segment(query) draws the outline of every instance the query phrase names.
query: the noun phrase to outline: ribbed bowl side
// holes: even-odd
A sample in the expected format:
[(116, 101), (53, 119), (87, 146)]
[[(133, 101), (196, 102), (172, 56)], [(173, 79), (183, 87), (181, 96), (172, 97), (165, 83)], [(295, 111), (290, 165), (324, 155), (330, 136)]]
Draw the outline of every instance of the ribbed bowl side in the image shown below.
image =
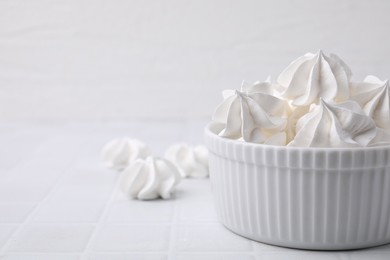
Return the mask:
[(332, 250), (361, 248), (383, 244), (390, 242), (390, 148), (366, 149), (292, 149), (281, 147), (247, 144), (224, 139), (216, 135), (206, 134), (206, 141), (210, 154), (210, 172), (216, 208), (220, 221), (229, 229), (236, 233), (258, 241), (283, 246), (309, 249)]

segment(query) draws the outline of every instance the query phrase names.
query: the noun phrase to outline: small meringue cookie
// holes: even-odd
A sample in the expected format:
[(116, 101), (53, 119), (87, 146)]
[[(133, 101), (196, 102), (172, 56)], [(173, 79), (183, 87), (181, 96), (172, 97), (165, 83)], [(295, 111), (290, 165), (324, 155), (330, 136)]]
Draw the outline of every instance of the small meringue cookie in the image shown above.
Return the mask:
[(180, 182), (182, 178), (177, 167), (167, 160), (150, 156), (145, 159), (137, 159), (129, 164), (129, 165), (122, 173), (121, 185), (122, 191), (133, 199), (146, 200), (150, 200), (159, 198), (166, 199), (170, 198), (171, 193), (175, 186)]
[(373, 120), (364, 113), (359, 104), (354, 101), (347, 101), (343, 103), (332, 105), (320, 99), (320, 104), (314, 108), (308, 113), (299, 119), (296, 126), (297, 129), (295, 138), (287, 145), (291, 146), (312, 147), (349, 147), (368, 146), (370, 144), (377, 134), (377, 129)]
[(287, 122), (286, 118), (290, 111), (287, 103), (283, 100), (269, 93), (274, 91), (268, 82), (254, 84), (248, 87), (243, 84), (240, 91), (236, 90), (233, 92), (229, 91), (230, 96), (224, 93), (224, 101), (218, 106), (213, 115), (213, 121), (221, 123), (225, 125), (224, 129), (218, 134), (221, 136), (234, 139), (238, 139), (243, 138), (243, 140), (249, 142), (279, 145), (285, 145), (286, 139), (285, 127)]
[(115, 139), (107, 143), (102, 150), (102, 158), (104, 163), (106, 167), (120, 171), (127, 167), (129, 163), (139, 158), (145, 159), (147, 157), (152, 154), (147, 146), (142, 142), (136, 139), (131, 139), (127, 137), (124, 137), (119, 139)]
[(357, 95), (370, 91), (374, 90), (381, 86), (382, 86), (387, 82), (381, 80), (377, 77), (372, 75), (367, 75), (362, 82), (350, 82), (350, 88), (351, 96), (352, 98)]
[(284, 91), (283, 96), (293, 100), (293, 106), (306, 106), (314, 103), (318, 103), (320, 96), (326, 101), (334, 101), (339, 102), (347, 100), (350, 96), (349, 89), (349, 83), (351, 76), (351, 71), (347, 65), (337, 55), (331, 54), (328, 56), (324, 55), (320, 49), (316, 54), (308, 53), (292, 62), (279, 76), (277, 80), (280, 85), (284, 87)]
[(197, 145), (193, 147), (193, 149), (196, 159), (202, 163), (202, 164), (207, 166), (208, 169), (209, 158), (208, 160), (208, 150), (206, 146), (204, 145)]
[(208, 167), (208, 151), (206, 147), (202, 145), (199, 145), (194, 147), (189, 145), (185, 143), (179, 143), (171, 146), (166, 150), (165, 154), (165, 158), (170, 161), (177, 166), (180, 172), (183, 177), (200, 178), (207, 178), (209, 174)]
[(390, 133), (390, 89), (389, 91), (390, 85), (388, 80), (382, 81), (372, 76), (368, 76), (362, 83), (356, 85), (355, 92), (359, 93), (352, 97), (352, 99), (359, 103), (367, 115), (373, 119), (378, 127), (384, 129), (388, 133)]

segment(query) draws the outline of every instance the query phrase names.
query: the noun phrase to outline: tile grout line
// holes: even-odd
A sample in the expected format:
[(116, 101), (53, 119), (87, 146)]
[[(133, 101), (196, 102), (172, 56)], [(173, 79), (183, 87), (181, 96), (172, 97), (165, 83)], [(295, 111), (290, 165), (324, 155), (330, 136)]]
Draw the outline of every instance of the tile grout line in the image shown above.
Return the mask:
[(97, 235), (100, 231), (103, 225), (101, 225), (105, 222), (109, 212), (112, 206), (112, 203), (114, 200), (120, 185), (121, 175), (122, 177), (122, 172), (116, 174), (118, 174), (118, 175), (114, 185), (113, 184), (113, 189), (109, 198), (106, 202), (106, 204), (97, 222), (95, 228), (90, 236), (89, 240), (82, 253), (81, 259), (86, 259), (91, 252), (93, 252), (92, 248), (93, 244), (96, 240)]
[(63, 169), (61, 174), (58, 178), (58, 179), (55, 183), (49, 190), (45, 196), (41, 201), (37, 202), (37, 204), (25, 219), (16, 229), (10, 236), (6, 242), (4, 244), (0, 250), (0, 254), (4, 254), (7, 253), (9, 248), (14, 240), (20, 233), (32, 220), (35, 215), (38, 211), (49, 199), (57, 190), (57, 188), (68, 175), (66, 174), (66, 170), (70, 168), (72, 164), (73, 163), (74, 163), (77, 157), (77, 155), (81, 153), (82, 149), (79, 149), (85, 144), (85, 140), (83, 143), (79, 143), (78, 148), (79, 146), (78, 152), (72, 154), (71, 158), (68, 163), (66, 163)]

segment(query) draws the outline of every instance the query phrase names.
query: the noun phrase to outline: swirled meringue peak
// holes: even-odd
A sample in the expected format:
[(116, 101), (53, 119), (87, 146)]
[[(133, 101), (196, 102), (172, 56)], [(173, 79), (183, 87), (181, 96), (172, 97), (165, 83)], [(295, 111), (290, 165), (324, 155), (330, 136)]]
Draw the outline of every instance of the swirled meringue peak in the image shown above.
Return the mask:
[(338, 104), (333, 105), (320, 98), (320, 104), (315, 107), (308, 113), (298, 120), (297, 126), (297, 133), (293, 141), (288, 144), (290, 146), (315, 147), (343, 147), (368, 146), (377, 135), (377, 129), (373, 120), (367, 116), (357, 103), (353, 101), (348, 101)]
[(283, 96), (292, 100), (292, 104), (295, 106), (306, 106), (314, 103), (318, 103), (320, 96), (326, 101), (334, 101), (339, 102), (347, 100), (349, 97), (349, 83), (351, 75), (351, 72), (349, 68), (338, 56), (331, 54), (328, 56), (324, 55), (320, 49), (316, 54), (308, 53), (292, 62), (278, 77), (277, 81), (284, 89)]
[(202, 145), (192, 146), (186, 143), (177, 143), (179, 144), (174, 144), (169, 147), (168, 148), (165, 153), (165, 158), (170, 161), (177, 166), (180, 172), (183, 177), (198, 178), (205, 178), (209, 176), (208, 163), (208, 151), (206, 147)]
[(145, 159), (138, 159), (132, 162), (122, 173), (121, 186), (123, 192), (132, 198), (142, 200), (148, 200), (160, 198), (166, 199), (170, 198), (171, 193), (174, 188), (181, 180), (181, 176), (177, 167), (167, 160), (161, 158), (149, 157)]
[[(259, 85), (254, 89), (247, 88), (247, 91), (236, 91), (232, 94), (224, 96), (224, 100), (217, 108), (213, 116), (213, 120), (224, 124), (225, 126), (220, 135), (228, 138), (239, 139), (241, 138), (245, 141), (249, 142), (270, 144), (279, 145), (285, 145), (286, 141), (286, 135), (285, 131), (286, 123), (286, 117), (288, 113), (288, 106), (286, 102), (268, 93), (268, 89), (263, 87), (268, 85)], [(256, 88), (261, 88), (266, 91), (260, 91)]]
[(142, 142), (136, 139), (132, 139), (127, 137), (122, 137), (124, 138), (115, 139), (111, 141), (105, 145), (101, 152), (103, 161), (106, 167), (117, 170), (123, 170), (131, 162), (139, 158), (143, 159), (152, 154), (151, 153), (150, 149)]
[(389, 133), (390, 133), (390, 90), (389, 92), (390, 85), (388, 80), (382, 81), (375, 77), (369, 76), (362, 83), (358, 83), (354, 91), (359, 94), (357, 94), (351, 98), (359, 103), (367, 115), (373, 119), (378, 127)]

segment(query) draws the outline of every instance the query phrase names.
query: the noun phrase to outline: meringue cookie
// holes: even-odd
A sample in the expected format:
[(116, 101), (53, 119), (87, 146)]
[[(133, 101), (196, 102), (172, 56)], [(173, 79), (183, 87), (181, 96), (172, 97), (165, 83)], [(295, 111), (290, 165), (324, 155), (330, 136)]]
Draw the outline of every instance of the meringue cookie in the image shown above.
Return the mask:
[(139, 158), (143, 159), (151, 155), (151, 151), (149, 149), (145, 144), (140, 141), (136, 139), (131, 139), (127, 137), (124, 137), (119, 139), (115, 139), (106, 144), (102, 150), (102, 158), (106, 167), (121, 171), (131, 162)]
[(183, 177), (201, 178), (205, 178), (209, 176), (208, 166), (208, 151), (206, 147), (202, 145), (200, 145), (193, 147), (185, 143), (179, 143), (171, 146), (166, 150), (165, 154), (165, 158), (170, 161), (177, 166), (180, 172)]
[(168, 199), (173, 189), (181, 180), (181, 176), (177, 168), (170, 162), (161, 158), (155, 158), (150, 156), (144, 160), (142, 159), (138, 159), (134, 161), (123, 171), (123, 175), (121, 181), (121, 187), (124, 193), (135, 199), (146, 200), (156, 199), (160, 197), (164, 199)]
[(362, 93), (370, 91), (378, 88), (379, 87), (384, 85), (386, 81), (383, 81), (378, 78), (377, 77), (372, 75), (367, 75), (363, 81), (364, 82), (350, 82), (350, 88), (351, 96), (352, 98), (357, 95)]
[(362, 107), (365, 113), (374, 120), (377, 126), (382, 129), (388, 133), (390, 133), (390, 90), (389, 92), (390, 85), (388, 80), (382, 81), (377, 78), (371, 76), (366, 78), (363, 83), (357, 84), (355, 92), (359, 93), (352, 97), (352, 99), (359, 103)]
[(292, 62), (278, 77), (277, 81), (284, 89), (283, 96), (294, 101), (291, 103), (295, 106), (306, 106), (317, 102), (321, 96), (326, 101), (331, 101), (333, 100), (339, 102), (347, 100), (349, 97), (349, 83), (351, 75), (351, 72), (348, 66), (337, 56), (333, 54), (326, 56), (320, 49), (316, 54), (308, 53)]
[(236, 90), (231, 96), (225, 96), (224, 100), (217, 108), (213, 116), (213, 120), (224, 124), (225, 126), (220, 135), (226, 137), (236, 139), (242, 138), (248, 142), (282, 145), (286, 144), (286, 133), (284, 132), (287, 120), (286, 119), (288, 112), (288, 106), (285, 101), (267, 93), (268, 89), (264, 88), (263, 92), (257, 88), (248, 89), (244, 92)]
[(336, 105), (332, 105), (321, 99), (320, 100), (320, 104), (317, 106), (310, 112), (297, 121), (297, 133), (293, 141), (288, 144), (290, 146), (315, 147), (342, 147), (367, 146), (370, 144), (377, 134), (377, 130), (374, 121), (366, 115), (357, 103), (353, 101), (349, 101)]
[(390, 143), (390, 133), (389, 133), (384, 130), (380, 128), (377, 128), (377, 133), (375, 137), (370, 143), (369, 145), (372, 146), (389, 145)]

